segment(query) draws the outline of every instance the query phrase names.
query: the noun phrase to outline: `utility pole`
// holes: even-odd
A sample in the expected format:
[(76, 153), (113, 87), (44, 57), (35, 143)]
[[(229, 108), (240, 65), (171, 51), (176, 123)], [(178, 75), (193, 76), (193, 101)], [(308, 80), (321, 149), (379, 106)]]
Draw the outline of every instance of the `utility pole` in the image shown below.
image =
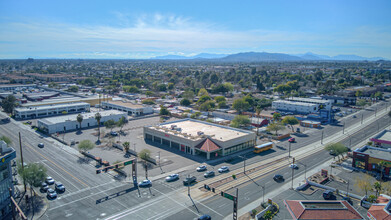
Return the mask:
[(136, 154), (136, 143), (133, 143), (134, 151)]
[(345, 123), (344, 121), (343, 128), (343, 135), (344, 133), (345, 127)]
[(15, 220), (16, 220), (15, 214), (15, 210), (14, 203), (13, 204), (11, 197), (12, 199), (12, 190), (13, 189), (9, 188), (9, 192), (11, 204), (12, 212), (12, 219)]
[(347, 197), (349, 197), (348, 192), (349, 194), (349, 180), (347, 180)]
[(238, 212), (237, 214), (238, 206), (238, 188), (236, 188), (236, 197), (233, 198), (233, 220), (237, 220), (238, 218)]
[(246, 164), (246, 159), (245, 155), (241, 156), (238, 156), (243, 159), (244, 165), (244, 174), (246, 174), (246, 168), (245, 170)]
[[(294, 169), (293, 166), (291, 170), (292, 170), (292, 174), (291, 185), (291, 189), (293, 189), (293, 185), (294, 173)], [(293, 158), (293, 163), (292, 164), (296, 163), (295, 162), (295, 158)]]
[(306, 166), (307, 168), (306, 164), (303, 164), (305, 168), (305, 180), (306, 178)]
[(361, 119), (361, 124), (363, 124), (363, 113)]
[(161, 166), (160, 152), (161, 151), (158, 151), (158, 155), (159, 165), (161, 172), (162, 175), (164, 173)]
[(323, 140), (324, 132), (322, 129), (321, 143), (322, 144), (323, 144)]
[(292, 157), (290, 156), (291, 150), (291, 142), (289, 142), (289, 151), (288, 158)]
[(147, 161), (143, 160), (145, 161), (145, 171), (146, 179), (148, 179), (148, 166)]
[(263, 204), (265, 201), (264, 202), (265, 189), (265, 185), (261, 185), (263, 192)]
[(376, 116), (377, 110), (377, 106), (375, 109), (375, 118)]
[[(21, 135), (19, 131), (19, 140), (20, 148), (21, 158), (22, 168), (24, 171), (24, 167), (23, 154), (21, 140)], [(24, 190), (26, 193), (27, 188), (26, 190), (26, 185), (25, 181), (23, 181), (24, 185)]]
[[(190, 198), (190, 185), (189, 181), (187, 185), (188, 187), (188, 195)], [(188, 175), (188, 179), (190, 179), (190, 175)]]

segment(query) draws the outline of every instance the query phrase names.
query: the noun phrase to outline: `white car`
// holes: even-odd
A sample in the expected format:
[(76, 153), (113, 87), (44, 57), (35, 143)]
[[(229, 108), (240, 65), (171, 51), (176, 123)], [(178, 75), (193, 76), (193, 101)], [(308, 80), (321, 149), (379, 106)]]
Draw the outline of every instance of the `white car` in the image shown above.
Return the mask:
[(54, 179), (53, 178), (49, 176), (49, 177), (46, 178), (45, 182), (49, 185), (51, 185), (55, 183)]
[(207, 170), (207, 167), (204, 165), (200, 165), (199, 168), (198, 166), (196, 170), (199, 172)]
[(168, 178), (167, 176), (165, 180), (168, 182), (173, 181), (179, 179), (179, 174), (172, 174), (168, 176)]
[(290, 168), (294, 169), (298, 169), (298, 166), (295, 164), (290, 164), (289, 167)]
[(225, 166), (222, 166), (222, 167), (218, 169), (219, 174), (220, 173), (227, 172), (229, 171), (229, 167)]
[(139, 182), (138, 186), (141, 187), (148, 187), (152, 186), (152, 182), (149, 180), (144, 180), (141, 182)]

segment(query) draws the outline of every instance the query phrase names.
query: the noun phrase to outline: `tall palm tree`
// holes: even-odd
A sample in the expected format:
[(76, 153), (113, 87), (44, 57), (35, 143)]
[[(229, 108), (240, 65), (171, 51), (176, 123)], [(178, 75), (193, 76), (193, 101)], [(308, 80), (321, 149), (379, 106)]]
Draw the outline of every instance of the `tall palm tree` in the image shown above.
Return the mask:
[(257, 137), (259, 134), (259, 127), (260, 113), (262, 112), (262, 108), (259, 106), (256, 107), (257, 122)]
[(374, 185), (373, 185), (376, 191), (376, 197), (379, 196), (380, 193), (382, 189), (382, 186), (380, 182), (375, 182)]
[(100, 113), (98, 111), (95, 115), (95, 120), (97, 121), (98, 127), (98, 141), (96, 142), (100, 142), (100, 129), (101, 119), (102, 117)]
[(80, 126), (79, 125), (80, 132), (82, 127), (81, 124), (83, 120), (83, 115), (79, 114), (77, 116), (77, 122), (78, 122)]
[(125, 153), (126, 155), (127, 153), (130, 148), (130, 143), (128, 142), (124, 142), (123, 145)]

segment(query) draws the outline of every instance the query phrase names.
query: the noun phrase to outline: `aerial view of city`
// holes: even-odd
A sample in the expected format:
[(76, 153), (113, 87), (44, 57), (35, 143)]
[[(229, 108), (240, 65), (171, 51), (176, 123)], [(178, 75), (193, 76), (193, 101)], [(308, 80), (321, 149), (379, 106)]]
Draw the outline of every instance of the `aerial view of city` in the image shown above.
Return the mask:
[(0, 220), (212, 220), (322, 219), (327, 220), (355, 219), (391, 220), (391, 1), (383, 0), (312, 1), (308, 0), (246, 1), (159, 1), (155, 0), (135, 1), (116, 0), (54, 1), (0, 0)]

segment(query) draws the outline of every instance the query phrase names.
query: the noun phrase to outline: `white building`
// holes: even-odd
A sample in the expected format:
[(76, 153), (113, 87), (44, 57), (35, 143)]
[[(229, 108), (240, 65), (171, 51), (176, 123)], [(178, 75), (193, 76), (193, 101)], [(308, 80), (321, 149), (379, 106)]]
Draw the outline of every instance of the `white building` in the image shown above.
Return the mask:
[(87, 112), (90, 111), (90, 104), (83, 102), (77, 102), (75, 103), (60, 104), (54, 105), (50, 105), (36, 106), (17, 108), (14, 109), (14, 114), (16, 119), (27, 119), (45, 117), (66, 114), (83, 112)]
[(282, 100), (272, 101), (272, 108), (277, 110), (293, 112), (297, 113), (306, 114), (316, 113), (319, 111), (319, 107), (318, 104), (307, 103), (290, 101)]
[(117, 101), (113, 101), (105, 102), (105, 101), (101, 103), (103, 108), (108, 109), (113, 109), (126, 112), (130, 115), (138, 116), (141, 115), (149, 114), (153, 113), (153, 108), (150, 106), (135, 104), (129, 102)]
[(319, 109), (324, 109), (330, 111), (331, 111), (332, 105), (332, 101), (330, 100), (325, 100), (314, 98), (308, 98), (290, 97), (292, 98), (288, 98), (288, 101), (299, 102), (304, 103), (317, 104)]
[[(71, 131), (79, 129), (79, 124), (76, 119), (77, 115), (65, 115), (67, 116), (62, 116), (43, 119), (38, 120), (37, 125), (38, 123), (38, 128), (50, 134), (58, 132), (64, 132)], [(114, 120), (115, 122), (119, 121), (121, 117), (127, 118), (127, 114), (123, 112), (116, 110), (109, 110), (100, 112), (101, 116), (101, 126), (105, 122), (109, 120)], [(96, 112), (91, 112), (89, 113), (82, 113), (83, 120), (81, 124), (81, 128), (88, 128), (98, 126), (95, 116)]]
[(150, 142), (168, 146), (171, 148), (177, 149), (183, 153), (195, 155), (202, 155), (209, 159), (212, 157), (228, 155), (244, 149), (252, 148), (255, 146), (256, 136), (254, 132), (215, 124), (191, 119), (184, 119), (176, 121), (164, 123), (156, 126), (148, 126), (144, 127), (144, 139)]

